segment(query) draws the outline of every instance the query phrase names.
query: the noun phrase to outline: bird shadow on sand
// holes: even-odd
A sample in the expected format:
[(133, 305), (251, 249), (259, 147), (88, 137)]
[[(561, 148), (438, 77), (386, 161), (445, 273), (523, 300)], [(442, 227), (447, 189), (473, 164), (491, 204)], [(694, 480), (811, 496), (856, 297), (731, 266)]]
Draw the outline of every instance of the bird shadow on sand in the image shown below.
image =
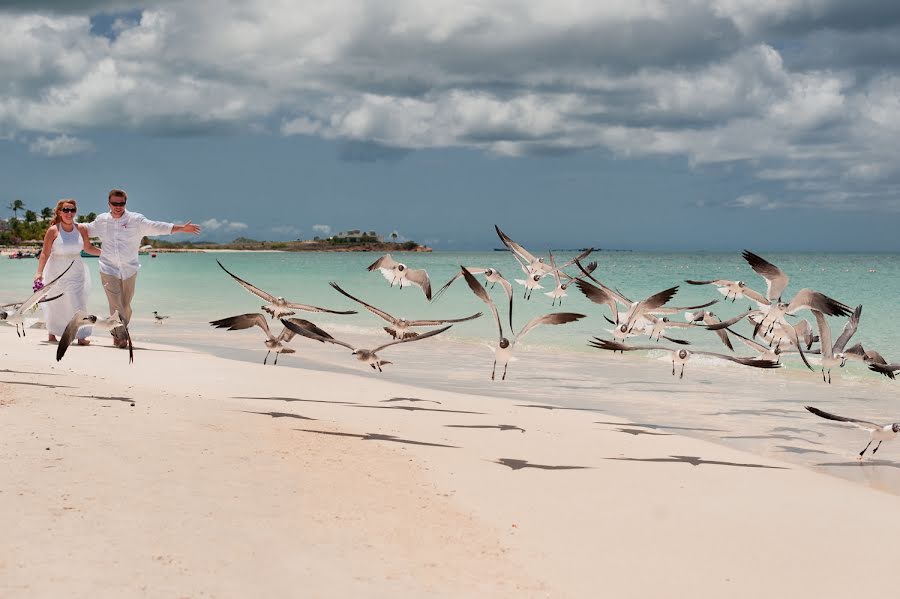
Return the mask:
[(106, 396), (84, 395), (69, 395), (69, 397), (83, 398), (96, 400), (103, 401), (117, 401), (130, 404), (133, 406), (136, 402), (132, 398), (124, 396)]
[(374, 405), (356, 405), (357, 408), (392, 410), (398, 410), (414, 412), (430, 412), (449, 413), (462, 414), (485, 415), (481, 412), (448, 409), (421, 407), (415, 406), (393, 405), (388, 406)]
[(51, 376), (57, 376), (58, 373), (31, 372), (27, 371), (21, 371), (6, 369), (0, 369), (0, 374), (4, 373), (13, 374), (25, 374), (30, 375)]
[(595, 421), (594, 424), (599, 424), (610, 425), (620, 427), (639, 427), (653, 429), (675, 430), (699, 432), (728, 432), (722, 429), (698, 427), (692, 427), (661, 425), (646, 423), (628, 423), (599, 421)]
[(322, 431), (310, 429), (293, 429), (299, 431), (326, 435), (356, 438), (362, 440), (371, 440), (386, 441), (404, 444), (416, 445), (433, 447), (452, 448), (458, 448), (457, 446), (405, 439), (400, 438), (390, 435), (369, 433), (365, 434), (358, 434), (327, 431)]
[(622, 457), (604, 458), (608, 460), (640, 462), (673, 463), (685, 463), (693, 466), (710, 465), (765, 469), (789, 469), (783, 467), (749, 463), (742, 463), (714, 460), (706, 460), (700, 457), (694, 456), (684, 456), (673, 455), (663, 458), (632, 458)]
[(586, 466), (564, 465), (555, 465), (537, 464), (531, 463), (526, 460), (515, 459), (511, 458), (501, 458), (493, 462), (494, 463), (506, 466), (513, 470), (521, 470), (527, 468), (545, 470), (565, 470), (588, 469), (591, 468)]
[(790, 453), (799, 455), (812, 454), (828, 455), (832, 455), (831, 453), (826, 451), (815, 449), (804, 448), (800, 447), (783, 445), (779, 445), (775, 447), (785, 453)]
[(514, 404), (518, 407), (535, 408), (535, 409), (554, 410), (579, 411), (598, 412), (602, 413), (605, 411), (597, 408), (575, 407), (564, 407), (547, 405), (537, 404)]
[(672, 436), (672, 433), (657, 432), (650, 430), (646, 430), (638, 428), (618, 428), (613, 432), (619, 432), (629, 434), (635, 436), (641, 435), (656, 436)]
[(900, 463), (894, 461), (882, 459), (856, 459), (851, 461), (841, 462), (837, 462), (819, 463), (815, 466), (826, 467), (854, 467), (877, 466), (882, 466), (896, 468), (900, 468)]
[(354, 402), (350, 402), (326, 400), (318, 400), (289, 397), (273, 396), (268, 397), (262, 396), (232, 396), (231, 399), (242, 399), (263, 400), (272, 401), (295, 402), (317, 403), (339, 405), (359, 405)]
[(66, 385), (55, 385), (51, 384), (39, 383), (20, 381), (0, 381), (0, 384), (20, 385), (29, 386), (34, 386), (47, 388), (51, 389), (62, 388), (70, 389), (75, 387), (70, 386)]
[[(814, 434), (821, 438), (825, 436), (825, 434), (818, 431), (804, 429), (792, 427), (776, 427), (771, 429), (771, 432), (779, 433), (780, 432), (790, 432), (803, 434), (806, 433), (810, 434)], [(846, 428), (845, 426), (840, 428)]]
[(389, 403), (405, 401), (408, 402), (422, 402), (433, 403), (438, 405), (442, 405), (440, 401), (408, 397), (393, 397), (388, 399), (380, 400), (383, 403)]
[(792, 418), (803, 418), (804, 416), (795, 410), (791, 410), (772, 408), (770, 409), (738, 409), (702, 414), (705, 416), (736, 416), (740, 415), (759, 416), (774, 416)]
[(244, 413), (250, 414), (267, 415), (273, 418), (290, 418), (294, 419), (315, 421), (317, 419), (313, 418), (304, 416), (298, 414), (282, 412), (272, 411), (265, 412), (247, 411), (241, 411)]
[(517, 430), (523, 433), (527, 432), (524, 429), (515, 425), (504, 424), (492, 425), (472, 425), (452, 424), (443, 426), (450, 428), (482, 429), (495, 429), (499, 431), (504, 431)]
[(721, 439), (738, 440), (778, 440), (791, 442), (794, 441), (800, 441), (816, 445), (821, 445), (821, 443), (798, 436), (776, 433), (774, 434), (744, 435), (722, 436)]

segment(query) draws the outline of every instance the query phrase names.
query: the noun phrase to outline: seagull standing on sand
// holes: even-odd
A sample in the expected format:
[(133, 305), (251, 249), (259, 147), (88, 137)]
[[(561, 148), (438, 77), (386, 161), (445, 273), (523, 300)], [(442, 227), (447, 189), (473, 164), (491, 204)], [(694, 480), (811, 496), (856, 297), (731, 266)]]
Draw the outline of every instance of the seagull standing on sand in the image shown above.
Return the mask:
[(467, 317), (455, 319), (411, 320), (404, 318), (398, 318), (363, 301), (353, 296), (344, 290), (335, 281), (329, 284), (337, 291), (346, 297), (360, 304), (374, 314), (391, 324), (383, 329), (394, 338), (405, 339), (419, 336), (419, 333), (407, 330), (411, 327), (434, 326), (450, 323), (457, 323), (472, 320), (481, 316), (481, 311), (475, 314)]
[(310, 305), (291, 302), (282, 297), (276, 297), (269, 293), (262, 290), (248, 282), (238, 277), (229, 271), (217, 260), (220, 267), (243, 287), (248, 291), (254, 295), (261, 298), (268, 303), (262, 306), (261, 309), (270, 314), (273, 319), (279, 319), (285, 316), (290, 316), (295, 314), (294, 310), (345, 315), (350, 314), (355, 314), (355, 311), (337, 311)]
[(122, 320), (117, 309), (110, 317), (99, 317), (87, 313), (83, 311), (77, 311), (67, 325), (58, 343), (56, 355), (57, 361), (61, 361), (69, 347), (75, 339), (79, 329), (86, 326), (90, 326), (104, 330), (111, 331), (119, 327), (123, 327), (129, 353), (129, 363), (133, 363), (133, 344), (127, 326)]
[(391, 282), (391, 288), (396, 282), (401, 289), (405, 286), (414, 285), (420, 287), (429, 301), (432, 299), (430, 280), (425, 269), (410, 269), (403, 263), (398, 262), (393, 259), (390, 254), (386, 254), (367, 267), (368, 272), (378, 269), (387, 280)]
[[(683, 378), (685, 363), (694, 355), (700, 355), (709, 356), (730, 361), (747, 366), (770, 369), (781, 367), (779, 363), (768, 360), (732, 356), (710, 352), (693, 350), (669, 348), (661, 348), (667, 350), (671, 353), (672, 367), (672, 375), (675, 376), (676, 364), (681, 366), (679, 379)], [(588, 342), (591, 347), (612, 351), (659, 350), (660, 346), (632, 346), (595, 337), (592, 341)]]
[[(3, 307), (6, 308), (13, 308), (11, 313), (3, 311), (4, 318), (2, 319), (16, 327), (17, 336), (21, 337), (25, 337), (25, 317), (26, 313), (37, 305), (40, 301), (52, 301), (62, 296), (62, 294), (46, 299), (49, 294), (58, 282), (68, 271), (73, 266), (74, 260), (62, 273), (38, 290), (33, 293), (29, 298), (22, 302), (17, 304), (10, 304)], [(20, 335), (19, 329), (20, 325), (22, 330)]]
[(874, 441), (878, 441), (878, 444), (872, 452), (873, 455), (877, 452), (883, 441), (889, 441), (895, 439), (900, 431), (900, 423), (894, 423), (883, 425), (876, 424), (871, 422), (857, 419), (844, 417), (826, 412), (811, 406), (805, 406), (806, 409), (817, 416), (830, 420), (847, 423), (870, 433), (870, 440), (866, 447), (859, 454), (861, 459)]
[[(286, 326), (276, 338), (271, 332), (265, 316), (260, 313), (249, 313), (225, 318), (209, 323), (217, 328), (225, 328), (230, 331), (247, 329), (256, 326), (260, 327), (266, 336), (265, 345), (268, 350), (263, 362), (264, 366), (271, 352), (276, 353), (273, 365), (277, 365), (278, 355), (283, 353), (287, 354), (296, 353), (294, 349), (287, 347), (287, 343), (291, 341), (295, 335), (296, 330)], [(295, 318), (281, 320), (285, 325), (289, 322), (295, 326), (312, 332), (317, 336), (304, 335), (320, 341), (330, 338), (330, 335), (309, 321)]]
[(490, 379), (495, 380), (496, 369), (498, 362), (503, 364), (503, 372), (501, 380), (505, 380), (509, 361), (512, 359), (512, 354), (515, 343), (522, 339), (528, 332), (537, 326), (542, 324), (555, 325), (564, 324), (584, 318), (584, 314), (570, 313), (555, 313), (537, 317), (528, 322), (511, 341), (504, 336), (502, 324), (496, 307), (484, 288), (478, 283), (477, 279), (463, 267), (461, 267), (467, 283), (474, 294), (490, 307), (499, 331), (499, 337), (498, 346), (494, 349), (495, 357)]
[(169, 318), (169, 316), (167, 315), (160, 315), (157, 311), (153, 311), (153, 316), (154, 314), (155, 321), (157, 324), (161, 324), (164, 320)]
[(283, 324), (294, 333), (320, 341), (327, 342), (342, 346), (351, 350), (353, 355), (357, 360), (369, 364), (372, 368), (382, 373), (382, 365), (392, 364), (388, 361), (382, 360), (376, 353), (393, 345), (422, 340), (442, 333), (452, 327), (451, 325), (415, 336), (396, 340), (383, 344), (373, 349), (364, 349), (355, 347), (348, 343), (335, 339), (329, 335), (326, 337), (313, 330), (297, 325), (292, 319), (288, 320), (282, 319)]

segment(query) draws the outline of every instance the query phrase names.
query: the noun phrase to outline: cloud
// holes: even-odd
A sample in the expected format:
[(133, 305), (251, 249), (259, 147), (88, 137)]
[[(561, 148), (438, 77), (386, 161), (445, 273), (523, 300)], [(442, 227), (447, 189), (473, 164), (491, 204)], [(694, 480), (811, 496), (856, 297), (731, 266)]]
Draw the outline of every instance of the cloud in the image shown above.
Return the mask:
[(749, 194), (740, 196), (725, 204), (727, 207), (738, 208), (755, 208), (763, 210), (771, 210), (779, 207), (780, 203), (770, 200), (766, 195), (755, 193), (757, 194)]
[(550, 155), (598, 148), (620, 157), (678, 156), (695, 166), (741, 163), (794, 198), (815, 202), (803, 187), (819, 184), (846, 200), (826, 207), (856, 203), (876, 208), (895, 202), (900, 166), (894, 159), (900, 113), (900, 5), (891, 2), (828, 0), (699, 0), (678, 3), (617, 1), (563, 4), (553, 0), (512, 3), (501, 0), (464, 5), (445, 0), (425, 4), (404, 0), (389, 3), (340, 0), (328, 3), (250, 0), (240, 3), (218, 0), (206, 3), (116, 0), (13, 0), (0, 19), (0, 139), (20, 134), (87, 138), (95, 131), (123, 129), (160, 135), (191, 135), (276, 130), (282, 135), (310, 135), (338, 141), (339, 157), (353, 161), (399, 160), (411, 151), (430, 148), (469, 148), (500, 156)]
[(332, 230), (330, 226), (325, 224), (315, 224), (311, 227), (313, 231), (322, 235), (329, 235)]
[(206, 230), (211, 232), (222, 231), (228, 232), (241, 231), (248, 229), (248, 225), (245, 223), (236, 221), (222, 220), (212, 218), (202, 222), (201, 227)]
[(48, 157), (61, 157), (90, 152), (94, 150), (94, 145), (89, 141), (80, 139), (66, 135), (61, 135), (54, 137), (48, 137), (40, 136), (33, 140), (29, 145), (29, 152), (44, 155)]

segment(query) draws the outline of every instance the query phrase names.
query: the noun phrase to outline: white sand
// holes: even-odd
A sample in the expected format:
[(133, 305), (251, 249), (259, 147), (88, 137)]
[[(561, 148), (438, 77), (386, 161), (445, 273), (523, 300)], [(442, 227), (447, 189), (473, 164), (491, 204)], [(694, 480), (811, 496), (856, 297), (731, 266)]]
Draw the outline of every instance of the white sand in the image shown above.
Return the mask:
[[(0, 329), (0, 597), (384, 597), (519, 597), (839, 597), (892, 594), (900, 551), (900, 498), (788, 464), (678, 435), (625, 434), (599, 412), (519, 407), (515, 401), (419, 389), (388, 382), (362, 369), (354, 376), (236, 362), (162, 346), (145, 346), (129, 367), (125, 353), (105, 346), (73, 347), (60, 365), (37, 330), (22, 341), (7, 327)], [(449, 448), (305, 432), (299, 429), (360, 435), (372, 434), (453, 446)], [(783, 468), (614, 460), (666, 459), (670, 456)], [(504, 458), (551, 466), (583, 466), (571, 470), (513, 469), (496, 462)], [(527, 431), (448, 427), (452, 425), (516, 425)], [(278, 412), (310, 418), (275, 417), (247, 412)], [(384, 401), (396, 397), (425, 399), (430, 402)], [(235, 399), (244, 396), (315, 400)]]

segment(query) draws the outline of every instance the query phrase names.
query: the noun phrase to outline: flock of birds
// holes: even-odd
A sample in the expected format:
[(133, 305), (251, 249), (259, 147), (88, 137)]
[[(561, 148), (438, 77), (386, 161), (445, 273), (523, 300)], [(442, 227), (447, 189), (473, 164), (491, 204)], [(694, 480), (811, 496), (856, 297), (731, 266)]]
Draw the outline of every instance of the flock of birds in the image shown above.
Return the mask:
[[(666, 350), (671, 354), (672, 374), (683, 378), (686, 363), (694, 356), (706, 356), (760, 369), (780, 368), (783, 358), (796, 355), (809, 370), (814, 370), (806, 355), (818, 353), (823, 381), (830, 384), (832, 371), (852, 359), (867, 363), (870, 369), (893, 379), (900, 363), (890, 363), (878, 352), (858, 344), (846, 347), (858, 328), (863, 306), (853, 308), (818, 291), (804, 288), (790, 298), (783, 297), (790, 278), (784, 271), (755, 253), (744, 250), (743, 257), (751, 269), (765, 281), (765, 292), (757, 291), (738, 279), (685, 280), (690, 285), (712, 285), (730, 302), (746, 299), (756, 305), (724, 321), (707, 309), (719, 299), (695, 306), (673, 307), (668, 305), (678, 290), (677, 285), (636, 301), (595, 278), (597, 262), (582, 263), (594, 251), (589, 248), (573, 259), (558, 265), (551, 251), (546, 259), (531, 253), (495, 226), (497, 235), (518, 263), (523, 277), (512, 279), (522, 287), (522, 299), (528, 301), (544, 280), (552, 280), (553, 288), (543, 294), (551, 298), (551, 307), (561, 304), (573, 284), (590, 302), (610, 309), (602, 317), (612, 325), (612, 340), (594, 336), (588, 343), (591, 347), (612, 352)], [(276, 336), (265, 314), (256, 311), (211, 321), (212, 326), (233, 331), (259, 327), (265, 336), (265, 365), (270, 356), (296, 352), (288, 344), (298, 335), (325, 344), (338, 345), (350, 350), (352, 357), (378, 371), (390, 363), (379, 354), (392, 346), (424, 340), (442, 334), (455, 324), (479, 318), (482, 312), (459, 318), (410, 320), (398, 317), (355, 296), (333, 281), (330, 287), (387, 323), (383, 328), (391, 339), (372, 348), (364, 348), (336, 338), (309, 320), (294, 317), (297, 311), (340, 315), (355, 314), (356, 310), (337, 310), (290, 301), (263, 290), (234, 274), (218, 261), (219, 266), (242, 287), (265, 302), (260, 308), (283, 327)], [(513, 326), (514, 293), (512, 284), (496, 268), (480, 265), (460, 266), (460, 271), (433, 295), (427, 270), (408, 267), (387, 254), (368, 266), (368, 271), (379, 271), (392, 286), (420, 288), (428, 301), (437, 300), (456, 280), (463, 279), (475, 297), (489, 308), (497, 328), (491, 379), (496, 379), (498, 366), (502, 366), (501, 380), (505, 380), (515, 345), (539, 325), (564, 325), (587, 317), (575, 312), (551, 312), (531, 319), (516, 332)], [(81, 327), (124, 328), (129, 342), (129, 361), (134, 361), (130, 337), (117, 312), (106, 318), (78, 311), (66, 329), (56, 350), (60, 361)], [(749, 348), (753, 354), (744, 356), (686, 348), (691, 342), (668, 335), (675, 329), (704, 329), (713, 332), (729, 351), (734, 352), (733, 339)], [(62, 274), (24, 301), (0, 307), (0, 319), (16, 326), (18, 335), (24, 336), (25, 315), (40, 303), (59, 298), (52, 294)], [(860, 456), (876, 441), (880, 442), (897, 437), (900, 424), (881, 425), (831, 414), (809, 406), (808, 411), (823, 418), (848, 423), (869, 431), (872, 439)], [(489, 292), (499, 283), (504, 290), (506, 314), (503, 318)], [(826, 316), (848, 318), (839, 335), (834, 340)], [(749, 338), (731, 329), (745, 318), (753, 327)], [(805, 319), (789, 322), (807, 311), (813, 316), (815, 326)], [(632, 344), (630, 340), (643, 337), (654, 343)], [(156, 323), (169, 317), (154, 312)], [(684, 322), (669, 318), (683, 313)], [(564, 271), (576, 266), (577, 274)], [(440, 327), (420, 332), (421, 327)], [(659, 343), (663, 338), (672, 346)]]

